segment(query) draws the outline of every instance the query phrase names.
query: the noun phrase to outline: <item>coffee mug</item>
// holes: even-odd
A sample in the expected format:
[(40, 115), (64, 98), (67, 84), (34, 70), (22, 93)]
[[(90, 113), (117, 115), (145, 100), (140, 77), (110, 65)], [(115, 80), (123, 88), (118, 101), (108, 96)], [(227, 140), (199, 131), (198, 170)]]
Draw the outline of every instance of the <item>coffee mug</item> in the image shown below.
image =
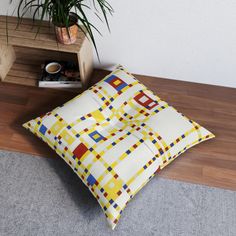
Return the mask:
[(45, 68), (46, 72), (50, 74), (56, 74), (60, 72), (61, 70), (61, 65), (59, 63), (55, 62), (50, 62), (52, 63), (47, 64)]

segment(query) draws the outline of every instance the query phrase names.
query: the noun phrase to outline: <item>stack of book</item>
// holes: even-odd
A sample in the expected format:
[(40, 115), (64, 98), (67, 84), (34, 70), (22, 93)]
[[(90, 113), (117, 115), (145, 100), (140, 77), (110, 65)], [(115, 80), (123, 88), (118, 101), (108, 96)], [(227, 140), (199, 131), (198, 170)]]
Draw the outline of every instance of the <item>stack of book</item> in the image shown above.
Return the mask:
[(73, 62), (69, 61), (62, 61), (56, 62), (61, 65), (61, 69), (58, 73), (54, 74), (48, 73), (46, 70), (46, 66), (53, 61), (46, 61), (45, 64), (41, 65), (42, 70), (42, 74), (39, 80), (38, 85), (39, 87), (56, 88), (81, 88), (82, 84), (80, 78), (80, 74), (78, 66)]

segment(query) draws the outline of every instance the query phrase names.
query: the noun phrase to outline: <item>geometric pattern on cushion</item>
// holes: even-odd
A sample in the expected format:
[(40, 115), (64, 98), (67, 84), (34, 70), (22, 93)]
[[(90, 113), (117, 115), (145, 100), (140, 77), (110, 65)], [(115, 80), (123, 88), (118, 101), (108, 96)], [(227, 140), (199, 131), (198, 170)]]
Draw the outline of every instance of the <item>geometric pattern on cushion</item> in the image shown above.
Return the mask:
[(214, 137), (214, 135), (198, 124), (177, 111), (155, 95), (122, 67), (120, 65), (117, 69), (89, 89), (63, 105), (42, 116), (27, 122), (23, 126), (39, 137), (62, 157), (90, 190), (99, 203), (103, 210), (110, 226), (114, 229), (126, 205), (143, 186), (160, 170), (166, 166), (187, 149), (203, 141)]

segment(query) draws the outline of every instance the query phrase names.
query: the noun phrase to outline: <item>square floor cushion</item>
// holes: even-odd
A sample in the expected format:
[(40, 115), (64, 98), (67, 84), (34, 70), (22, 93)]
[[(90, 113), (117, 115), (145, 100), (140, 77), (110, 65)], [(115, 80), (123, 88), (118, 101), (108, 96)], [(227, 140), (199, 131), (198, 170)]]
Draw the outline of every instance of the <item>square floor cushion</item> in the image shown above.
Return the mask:
[(58, 153), (58, 155), (66, 161), (89, 189), (98, 201), (104, 212), (110, 226), (114, 229), (124, 208), (137, 192), (160, 170), (189, 148), (203, 141), (215, 137), (210, 132), (174, 109), (148, 89), (123, 68), (120, 66), (114, 71), (88, 90), (61, 106), (42, 116), (27, 122), (23, 126), (39, 137)]

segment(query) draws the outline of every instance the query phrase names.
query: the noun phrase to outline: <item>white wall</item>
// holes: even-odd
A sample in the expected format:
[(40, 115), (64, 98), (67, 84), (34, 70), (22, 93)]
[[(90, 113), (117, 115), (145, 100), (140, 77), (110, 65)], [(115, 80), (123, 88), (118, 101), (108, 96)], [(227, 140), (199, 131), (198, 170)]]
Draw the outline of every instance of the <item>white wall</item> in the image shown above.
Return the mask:
[[(98, 22), (99, 27), (103, 33), (103, 37), (96, 37), (101, 59), (101, 64), (99, 64), (95, 56), (96, 67), (105, 68), (109, 68), (111, 65), (120, 63), (127, 67), (133, 73), (164, 77), (168, 78), (227, 86), (236, 87), (236, 0), (149, 0), (145, 1), (137, 0), (109, 0), (115, 10), (115, 14), (110, 20), (112, 34), (108, 33), (105, 27)], [(8, 0), (1, 0), (0, 5), (0, 14), (5, 14), (8, 7)]]

